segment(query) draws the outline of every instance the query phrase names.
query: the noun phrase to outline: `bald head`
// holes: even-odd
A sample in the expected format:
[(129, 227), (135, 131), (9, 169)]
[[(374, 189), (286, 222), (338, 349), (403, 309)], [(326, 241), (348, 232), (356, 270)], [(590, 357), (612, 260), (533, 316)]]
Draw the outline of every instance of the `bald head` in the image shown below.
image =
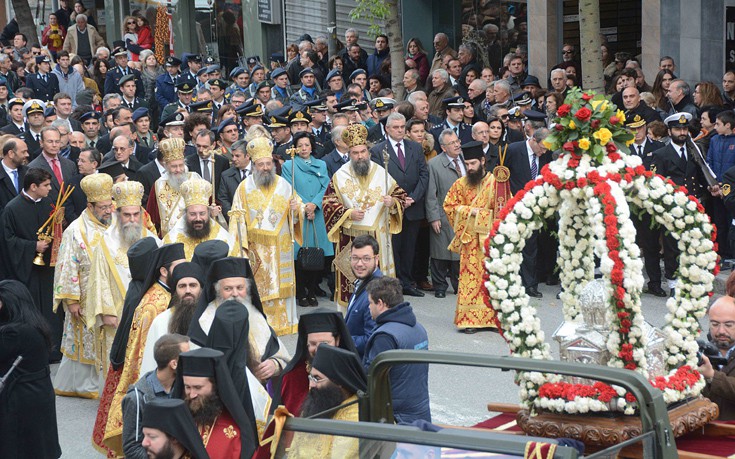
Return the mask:
[(712, 339), (721, 351), (726, 351), (735, 346), (735, 298), (728, 296), (724, 296), (719, 298), (711, 305), (708, 313), (709, 317), (709, 329)]
[(624, 89), (622, 93), (623, 102), (625, 109), (629, 110), (637, 108), (640, 102), (640, 93), (635, 86), (629, 86)]

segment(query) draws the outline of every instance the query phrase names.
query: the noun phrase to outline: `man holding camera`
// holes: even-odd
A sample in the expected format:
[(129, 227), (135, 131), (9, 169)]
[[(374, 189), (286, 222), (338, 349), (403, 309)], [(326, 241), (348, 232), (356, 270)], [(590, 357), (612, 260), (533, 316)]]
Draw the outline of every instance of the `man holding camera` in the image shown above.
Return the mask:
[(703, 363), (698, 369), (705, 378), (707, 384), (703, 392), (705, 396), (718, 405), (720, 411), (719, 420), (735, 420), (735, 298), (728, 296), (723, 296), (713, 303), (709, 310), (709, 328), (710, 340), (719, 350), (719, 355), (724, 358), (726, 362), (711, 362), (707, 355), (702, 355)]

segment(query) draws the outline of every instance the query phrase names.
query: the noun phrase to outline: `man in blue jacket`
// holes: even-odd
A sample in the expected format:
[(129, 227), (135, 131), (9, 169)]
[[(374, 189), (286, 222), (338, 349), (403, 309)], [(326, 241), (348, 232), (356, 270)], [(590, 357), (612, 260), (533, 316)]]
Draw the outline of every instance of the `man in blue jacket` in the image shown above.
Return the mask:
[[(368, 295), (370, 312), (377, 324), (367, 343), (363, 363), (367, 370), (373, 361), (381, 352), (396, 349), (428, 350), (428, 336), (424, 327), (418, 323), (412, 308), (408, 302), (404, 302), (401, 282), (395, 278), (381, 277), (370, 282), (366, 288)], [(394, 416), (397, 423), (408, 424), (420, 419), (431, 423), (430, 406), (428, 388), (428, 364), (407, 364), (394, 366), (389, 372)]]
[(350, 261), (352, 272), (356, 279), (354, 293), (350, 299), (345, 317), (345, 321), (349, 332), (354, 340), (355, 346), (361, 358), (365, 355), (365, 347), (376, 325), (371, 314), (366, 287), (372, 280), (383, 276), (378, 266), (379, 245), (377, 240), (369, 235), (362, 235), (355, 238), (352, 243)]

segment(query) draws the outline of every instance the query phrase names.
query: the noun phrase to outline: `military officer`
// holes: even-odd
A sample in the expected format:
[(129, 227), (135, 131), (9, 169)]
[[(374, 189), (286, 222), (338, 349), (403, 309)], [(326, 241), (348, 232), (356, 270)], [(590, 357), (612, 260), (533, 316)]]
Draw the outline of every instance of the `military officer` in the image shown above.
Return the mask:
[(160, 107), (164, 107), (167, 105), (176, 101), (176, 85), (179, 81), (179, 71), (182, 61), (175, 56), (169, 56), (165, 62), (165, 66), (166, 72), (156, 78), (156, 82), (155, 97)]
[(161, 118), (167, 118), (172, 113), (179, 111), (186, 114), (191, 113), (191, 104), (193, 96), (194, 86), (189, 80), (181, 80), (176, 86), (176, 92), (178, 99), (178, 101), (166, 105), (162, 111)]
[(472, 128), (463, 122), (464, 99), (458, 96), (441, 100), (445, 108), (445, 118), (441, 124), (432, 128), (430, 132), (435, 140), (435, 145), (440, 145), (439, 136), (443, 130), (450, 129), (454, 131), (462, 144), (473, 141), (472, 134)]
[(104, 87), (104, 94), (116, 93), (122, 95), (120, 80), (125, 76), (130, 74), (134, 75), (136, 86), (135, 97), (143, 98), (145, 93), (140, 71), (128, 67), (128, 58), (127, 49), (123, 46), (113, 49), (113, 54), (116, 66), (111, 69), (107, 72)]
[(47, 56), (36, 56), (35, 60), (37, 65), (37, 73), (27, 75), (26, 80), (26, 86), (34, 91), (35, 98), (45, 102), (53, 101), (54, 96), (60, 92), (58, 79), (56, 75), (51, 72), (51, 59)]

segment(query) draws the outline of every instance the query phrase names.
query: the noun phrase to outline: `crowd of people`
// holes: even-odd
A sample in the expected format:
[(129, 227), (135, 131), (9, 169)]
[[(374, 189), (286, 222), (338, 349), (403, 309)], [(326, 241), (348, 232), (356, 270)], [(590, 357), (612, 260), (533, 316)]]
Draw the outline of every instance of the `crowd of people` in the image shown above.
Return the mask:
[[(53, 394), (101, 399), (92, 440), (101, 453), (131, 457), (178, 457), (185, 451), (196, 457), (249, 457), (267, 453), (257, 447), (275, 407), (282, 404), (293, 414), (357, 421), (356, 399), (366, 390), (366, 370), (378, 354), (389, 349), (428, 349), (429, 338), (405, 297), (456, 295), (454, 325), (466, 334), (495, 327), (494, 313), (483, 300), (483, 243), (500, 207), (557, 157), (543, 143), (569, 89), (580, 86), (581, 70), (574, 45), (564, 44), (563, 60), (542, 78), (528, 74), (524, 44), (498, 57), (496, 24), (479, 22), (473, 33), (483, 46), (466, 41), (453, 50), (445, 33), (435, 34), (431, 57), (417, 37), (407, 40), (403, 98), (392, 90), (388, 37), (378, 34), (372, 54), (360, 47), (356, 29), (346, 29), (344, 49), (328, 56), (326, 37), (305, 36), (265, 64), (254, 58), (227, 66), (192, 52), (158, 61), (152, 49), (151, 28), (143, 16), (125, 18), (121, 39), (108, 48), (81, 6), (66, 14), (64, 1), (42, 33), (42, 46), (17, 32), (0, 54), (0, 256), (0, 336), (15, 344), (0, 350), (0, 374), (7, 372), (18, 353), (33, 361), (16, 370), (36, 388), (12, 393), (53, 411)], [(677, 76), (674, 60), (663, 56), (653, 88), (647, 84), (637, 59), (622, 52), (609, 61), (609, 45), (603, 45), (604, 76), (613, 102), (625, 111), (626, 125), (636, 136), (630, 152), (640, 156), (647, 168), (668, 177), (704, 202), (718, 228), (721, 258), (732, 259), (729, 227), (735, 213), (734, 73), (726, 72), (721, 87), (707, 81), (691, 87)], [(651, 295), (666, 296), (676, 287), (678, 242), (644, 215), (635, 220)], [(0, 422), (0, 457), (59, 457), (55, 418), (50, 413), (39, 430), (34, 417), (21, 417), (13, 426)], [(393, 406), (397, 422), (431, 421), (426, 365), (408, 365), (391, 371)], [(553, 221), (525, 243), (521, 275), (528, 296), (541, 299), (538, 284), (558, 285)], [(329, 451), (354, 451), (356, 443), (335, 444), (296, 434), (288, 446), (293, 457), (325, 457)], [(733, 317), (712, 322), (712, 336), (729, 355), (735, 341)], [(724, 384), (717, 373), (734, 373), (732, 366), (705, 370), (714, 392)], [(335, 300), (339, 312), (318, 308), (299, 314), (297, 307), (317, 307), (321, 297)], [(291, 356), (278, 336), (298, 333), (296, 352)], [(496, 185), (499, 165), (508, 169), (508, 189)], [(38, 432), (38, 441), (25, 434), (18, 442), (17, 429)], [(47, 364), (60, 362), (52, 383)]]

